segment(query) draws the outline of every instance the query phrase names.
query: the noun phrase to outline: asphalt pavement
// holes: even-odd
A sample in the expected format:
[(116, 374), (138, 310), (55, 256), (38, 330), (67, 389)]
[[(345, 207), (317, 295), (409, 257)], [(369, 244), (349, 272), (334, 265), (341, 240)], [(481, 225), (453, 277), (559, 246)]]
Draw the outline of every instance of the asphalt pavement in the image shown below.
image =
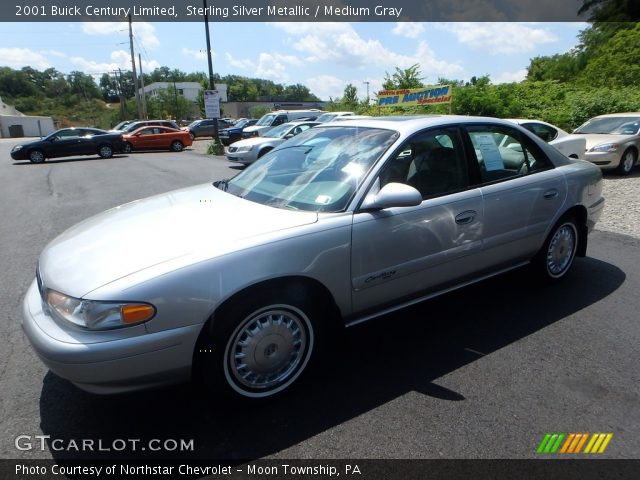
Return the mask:
[[(104, 397), (85, 393), (48, 371), (32, 351), (20, 327), (20, 304), (33, 275), (39, 251), (55, 236), (77, 222), (106, 209), (142, 197), (234, 175), (238, 171), (222, 157), (205, 156), (199, 147), (179, 153), (161, 152), (120, 155), (108, 160), (88, 157), (55, 160), (38, 165), (10, 160), (9, 151), (15, 140), (0, 140), (1, 218), (0, 307), (0, 458), (104, 458), (114, 453), (16, 449), (16, 437), (43, 435), (65, 442), (90, 438), (107, 444), (117, 438), (154, 439), (194, 439), (195, 451), (169, 454), (186, 458), (255, 459), (270, 457), (286, 459), (343, 458), (535, 458), (538, 445), (547, 432), (612, 432), (613, 437), (602, 458), (636, 458), (640, 457), (640, 239), (598, 230), (591, 235), (587, 258), (578, 260), (565, 281), (551, 288), (533, 284), (523, 269), (349, 329), (341, 342), (314, 375), (285, 397), (255, 408), (225, 409), (188, 384), (149, 392)], [(154, 456), (141, 450), (132, 456)]]

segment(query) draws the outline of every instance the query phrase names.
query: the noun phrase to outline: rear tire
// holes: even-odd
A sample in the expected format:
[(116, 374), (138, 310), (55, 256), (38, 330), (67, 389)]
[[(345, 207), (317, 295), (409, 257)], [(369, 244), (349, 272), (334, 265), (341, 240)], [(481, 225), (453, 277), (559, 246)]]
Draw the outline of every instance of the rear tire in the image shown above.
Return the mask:
[(541, 249), (532, 262), (534, 268), (539, 277), (544, 281), (550, 283), (558, 281), (565, 277), (573, 265), (579, 242), (579, 233), (577, 222), (573, 216), (567, 215), (559, 220), (554, 226)]

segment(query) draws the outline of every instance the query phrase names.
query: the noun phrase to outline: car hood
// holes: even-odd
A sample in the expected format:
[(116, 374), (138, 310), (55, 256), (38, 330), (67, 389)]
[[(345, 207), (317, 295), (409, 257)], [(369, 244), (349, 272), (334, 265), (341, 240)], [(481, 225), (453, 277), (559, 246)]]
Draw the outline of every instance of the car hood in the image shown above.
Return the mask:
[(270, 137), (251, 137), (253, 138), (244, 139), (237, 142), (233, 143), (233, 147), (252, 146), (262, 144), (268, 142), (283, 140), (282, 139)]
[(586, 148), (590, 149), (595, 146), (602, 144), (609, 143), (624, 143), (636, 137), (632, 135), (601, 134), (578, 134), (586, 139)]
[(92, 217), (72, 227), (53, 240), (42, 252), (39, 261), (41, 279), (47, 287), (78, 298), (110, 282), (142, 270), (177, 258), (204, 251), (212, 257), (233, 251), (235, 245), (246, 239), (316, 222), (316, 212), (301, 212), (278, 209), (247, 201), (222, 191), (208, 184), (174, 191), (122, 205)]

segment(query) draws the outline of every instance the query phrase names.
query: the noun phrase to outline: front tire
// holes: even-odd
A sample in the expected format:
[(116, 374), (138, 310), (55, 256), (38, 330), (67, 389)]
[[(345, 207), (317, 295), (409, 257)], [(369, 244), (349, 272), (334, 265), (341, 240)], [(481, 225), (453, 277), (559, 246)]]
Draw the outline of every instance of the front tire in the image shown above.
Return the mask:
[(104, 144), (106, 145), (101, 145), (98, 149), (98, 154), (101, 158), (106, 159), (111, 158), (113, 155), (113, 148), (109, 145)]
[(125, 142), (123, 146), (123, 153), (130, 153), (133, 151), (133, 147), (131, 143), (129, 142)]
[(200, 371), (204, 385), (216, 397), (254, 402), (270, 398), (287, 390), (308, 370), (317, 349), (318, 321), (319, 311), (308, 301), (282, 291), (273, 291), (244, 296), (218, 313), (206, 333), (208, 338), (202, 343), (205, 353), (196, 352), (202, 359)]
[(616, 171), (621, 175), (625, 176), (630, 174), (634, 167), (636, 163), (637, 157), (637, 153), (633, 148), (628, 148), (623, 154), (621, 158), (620, 163)]
[(170, 150), (174, 152), (180, 152), (183, 150), (184, 146), (182, 142), (178, 140), (176, 140), (172, 142), (170, 146)]
[(43, 151), (38, 149), (34, 149), (36, 150), (32, 150), (29, 154), (29, 159), (31, 163), (43, 163), (45, 160), (45, 156)]
[(558, 221), (551, 231), (542, 248), (536, 257), (533, 262), (534, 267), (541, 278), (548, 282), (555, 282), (565, 277), (573, 265), (579, 241), (578, 227), (575, 219), (571, 216), (565, 216)]

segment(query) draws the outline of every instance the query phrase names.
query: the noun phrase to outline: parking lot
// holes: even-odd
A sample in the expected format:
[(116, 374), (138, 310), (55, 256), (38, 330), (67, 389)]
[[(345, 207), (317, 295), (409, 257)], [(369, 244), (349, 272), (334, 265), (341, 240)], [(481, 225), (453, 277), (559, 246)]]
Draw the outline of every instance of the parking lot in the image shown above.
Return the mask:
[[(194, 452), (134, 452), (130, 456), (168, 455), (206, 459), (315, 458), (533, 458), (546, 432), (613, 432), (613, 437), (603, 457), (636, 459), (640, 453), (640, 263), (640, 239), (610, 231), (597, 231), (591, 236), (587, 258), (578, 260), (565, 282), (551, 288), (534, 285), (523, 269), (352, 328), (315, 375), (285, 397), (253, 409), (223, 410), (187, 385), (150, 392), (104, 397), (85, 393), (49, 372), (32, 351), (20, 328), (20, 303), (32, 279), (38, 254), (51, 239), (82, 219), (122, 203), (169, 190), (232, 176), (238, 171), (223, 158), (203, 155), (203, 141), (187, 151), (119, 155), (107, 160), (89, 157), (53, 160), (40, 165), (12, 161), (8, 153), (16, 141), (0, 140), (0, 169), (2, 205), (0, 279), (0, 458), (102, 458), (115, 453), (90, 451), (17, 450), (14, 440), (20, 435), (49, 435), (53, 440), (94, 439), (107, 443), (116, 438), (157, 439), (194, 439)], [(631, 177), (608, 182), (640, 182), (639, 168)]]

